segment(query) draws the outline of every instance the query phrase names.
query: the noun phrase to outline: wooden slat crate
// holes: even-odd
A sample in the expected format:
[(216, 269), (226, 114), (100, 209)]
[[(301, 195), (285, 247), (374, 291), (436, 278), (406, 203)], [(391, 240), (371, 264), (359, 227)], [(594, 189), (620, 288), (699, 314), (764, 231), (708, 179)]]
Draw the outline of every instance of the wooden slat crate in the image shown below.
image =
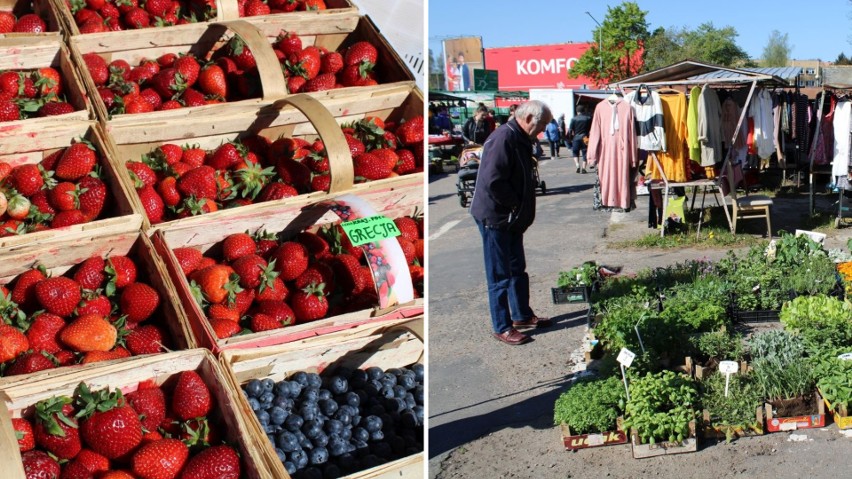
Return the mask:
[(90, 141), (98, 149), (100, 160), (101, 176), (109, 192), (109, 196), (99, 219), (86, 223), (20, 235), (0, 238), (0, 254), (12, 248), (25, 247), (36, 243), (43, 244), (82, 238), (102, 232), (113, 232), (138, 231), (142, 223), (142, 217), (137, 211), (131, 199), (132, 190), (126, 190), (113, 161), (109, 159), (110, 152), (101, 126), (92, 121), (79, 122), (54, 122), (43, 128), (37, 129), (27, 125), (27, 133), (7, 136), (0, 125), (0, 161), (16, 165), (38, 163), (45, 157), (57, 150), (68, 147), (74, 139), (82, 137)]
[(211, 421), (220, 426), (225, 439), (238, 450), (241, 457), (241, 477), (255, 479), (272, 477), (264, 460), (257, 451), (244, 428), (244, 421), (239, 418), (240, 412), (235, 403), (236, 394), (230, 390), (229, 380), (216, 360), (209, 351), (198, 349), (144, 357), (128, 362), (116, 364), (106, 364), (94, 369), (76, 371), (60, 377), (31, 381), (3, 389), (5, 407), (0, 408), (0, 428), (4, 437), (12, 437), (0, 443), (0, 460), (4, 460), (4, 478), (15, 479), (24, 479), (20, 456), (9, 416), (14, 417), (27, 417), (33, 414), (33, 407), (36, 402), (53, 396), (66, 395), (71, 396), (80, 382), (85, 382), (93, 391), (105, 388), (120, 388), (125, 395), (136, 390), (139, 382), (153, 378), (160, 385), (182, 371), (194, 370), (201, 376), (213, 395), (215, 402), (214, 409), (211, 413)]
[[(423, 173), (418, 173), (353, 185), (353, 170), (350, 152), (338, 125), (371, 116), (394, 122), (422, 114), (423, 98), (419, 91), (408, 86), (400, 86), (381, 95), (326, 99), (320, 104), (312, 97), (301, 94), (287, 97), (259, 111), (220, 116), (191, 116), (181, 120), (147, 123), (144, 127), (108, 124), (110, 146), (121, 177), (139, 211), (143, 211), (134, 190), (132, 182), (124, 165), (129, 161), (139, 161), (142, 155), (165, 143), (197, 144), (202, 148), (215, 148), (224, 142), (256, 134), (263, 136), (273, 141), (281, 136), (304, 138), (309, 141), (321, 138), (329, 155), (332, 181), (329, 192), (314, 192), (294, 197), (236, 208), (245, 217), (262, 216), (287, 204), (304, 205), (324, 199), (333, 194), (351, 191), (370, 196), (381, 190), (395, 191), (421, 187), (425, 181)], [(197, 227), (235, 217), (232, 210), (221, 210), (209, 214), (163, 222), (152, 226), (143, 212), (145, 228), (166, 228)], [(374, 202), (377, 206), (387, 204)]]
[(59, 39), (64, 32), (64, 26), (52, 6), (50, 0), (0, 0), (0, 11), (12, 12), (18, 18), (25, 14), (32, 13), (39, 15), (45, 22), (47, 26), (47, 30), (42, 33), (21, 33), (13, 32), (4, 34), (0, 34), (0, 38), (6, 38), (25, 41), (29, 41), (38, 38), (52, 38)]
[[(56, 17), (61, 24), (66, 37), (77, 36), (100, 35), (105, 35), (118, 38), (125, 36), (135, 30), (127, 30), (88, 34), (82, 34), (65, 0), (49, 0), (55, 13)], [(222, 0), (214, 0), (216, 7), (216, 16), (206, 21), (211, 22), (224, 20), (223, 11)], [(144, 30), (155, 30), (159, 32), (174, 29), (181, 29), (185, 25), (174, 25), (176, 26), (152, 27)]]
[[(363, 369), (374, 366), (384, 369), (404, 367), (424, 361), (423, 329), (425, 320), (421, 317), (375, 325), (365, 325), (352, 330), (290, 344), (256, 349), (224, 351), (220, 357), (232, 390), (236, 392), (235, 402), (258, 451), (267, 462), (269, 470), (278, 478), (290, 478), (268, 440), (241, 390), (241, 386), (252, 379), (270, 378), (276, 381), (282, 380), (299, 371), (322, 373), (331, 372), (341, 366), (356, 369)], [(423, 453), (419, 453), (370, 469), (344, 476), (348, 479), (362, 479), (423, 477)]]
[[(325, 0), (327, 10), (305, 11), (297, 11), (285, 13), (265, 15), (264, 18), (269, 17), (289, 19), (299, 17), (304, 17), (310, 19), (320, 15), (325, 15), (334, 13), (351, 12), (357, 13), (358, 9), (348, 0)], [(231, 20), (241, 18), (245, 18), (239, 16), (238, 4), (238, 0), (221, 0), (222, 16), (224, 20)]]
[(39, 130), (59, 121), (78, 120), (86, 121), (94, 119), (94, 112), (90, 103), (82, 80), (71, 58), (71, 54), (59, 36), (32, 36), (27, 38), (17, 37), (0, 38), (0, 71), (13, 70), (34, 70), (45, 67), (52, 67), (60, 73), (63, 81), (63, 95), (76, 111), (67, 114), (13, 121), (0, 123), (0, 142), (15, 141), (15, 138)]
[[(160, 298), (160, 304), (153, 317), (147, 320), (145, 324), (156, 323), (165, 327), (164, 332), (169, 335), (169, 346), (173, 349), (187, 349), (197, 347), (184, 313), (171, 282), (167, 278), (168, 273), (162, 260), (157, 254), (147, 236), (137, 230), (113, 234), (89, 235), (72, 241), (44, 244), (34, 244), (0, 256), (0, 284), (7, 285), (19, 275), (37, 265), (43, 265), (52, 276), (61, 276), (75, 266), (93, 256), (107, 257), (117, 255), (125, 255), (133, 259), (138, 268), (138, 279), (156, 290)], [(62, 376), (77, 371), (99, 367), (99, 363), (51, 369), (25, 375), (0, 377), (0, 388), (31, 380), (44, 380)], [(112, 360), (109, 364), (125, 362), (135, 358)]]

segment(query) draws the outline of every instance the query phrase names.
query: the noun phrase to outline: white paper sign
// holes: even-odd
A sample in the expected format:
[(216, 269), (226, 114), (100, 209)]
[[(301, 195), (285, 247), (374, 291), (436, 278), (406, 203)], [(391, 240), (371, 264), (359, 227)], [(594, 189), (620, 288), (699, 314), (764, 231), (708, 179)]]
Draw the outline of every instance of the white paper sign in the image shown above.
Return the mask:
[(845, 360), (852, 360), (852, 353), (843, 353), (838, 356), (838, 359)]
[(721, 361), (719, 365), (719, 369), (721, 373), (726, 374), (733, 374), (738, 373), (739, 369), (739, 364), (734, 361)]
[(626, 367), (630, 367), (635, 357), (635, 353), (632, 352), (626, 348), (622, 348), (617, 357), (617, 361)]
[(604, 436), (601, 434), (589, 434), (587, 437), (587, 442), (588, 446), (599, 446), (604, 444), (605, 440), (604, 441)]
[(797, 430), (798, 426), (796, 422), (784, 422), (786, 423), (781, 423), (779, 427), (780, 431), (790, 431)]

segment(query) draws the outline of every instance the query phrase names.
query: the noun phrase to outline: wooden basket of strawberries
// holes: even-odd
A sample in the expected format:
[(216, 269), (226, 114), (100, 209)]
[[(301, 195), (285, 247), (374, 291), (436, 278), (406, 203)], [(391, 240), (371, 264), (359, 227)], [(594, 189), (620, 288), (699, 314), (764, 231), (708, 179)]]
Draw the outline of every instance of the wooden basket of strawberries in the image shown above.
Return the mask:
[(130, 362), (107, 365), (46, 380), (26, 382), (4, 389), (5, 401), (0, 421), (4, 436), (13, 438), (0, 444), (4, 465), (4, 477), (18, 479), (33, 477), (135, 477), (170, 477), (188, 479), (210, 477), (211, 470), (222, 474), (214, 477), (267, 478), (272, 477), (244, 427), (234, 403), (236, 396), (216, 359), (208, 351), (196, 349), (142, 358)]
[(183, 28), (183, 26), (202, 22), (220, 21), (225, 19), (221, 0), (148, 0), (139, 2), (138, 0), (119, 1), (115, 0), (90, 0), (84, 1), (50, 0), (57, 16), (68, 36), (95, 35), (103, 34), (115, 37), (133, 34), (127, 30), (151, 29), (160, 32)]
[[(318, 477), (314, 468), (330, 477), (365, 478), (384, 477), (419, 477), (423, 470), (423, 398), (424, 371), (423, 316), (414, 318), (367, 325), (343, 332), (290, 344), (247, 350), (227, 350), (219, 357), (231, 382), (231, 390), (239, 392), (236, 404), (257, 448), (275, 477), (289, 477), (295, 473), (305, 477)], [(294, 428), (302, 421), (316, 427)], [(277, 409), (293, 403), (293, 408), (283, 412)], [(326, 461), (317, 461), (317, 455), (327, 455)], [(290, 433), (297, 435), (298, 443), (293, 443)], [(262, 394), (268, 389), (272, 390), (272, 397)]]
[(163, 263), (147, 237), (136, 230), (118, 234), (94, 235), (74, 241), (32, 246), (4, 254), (0, 274), (0, 317), (2, 321), (0, 340), (2, 346), (0, 388), (26, 380), (58, 377), (81, 368), (90, 368), (103, 361), (125, 361), (132, 357), (194, 347), (195, 343)]
[(35, 244), (47, 246), (55, 242), (84, 238), (99, 233), (114, 233), (139, 230), (142, 220), (130, 198), (131, 192), (126, 190), (110, 157), (101, 126), (94, 122), (53, 122), (49, 127), (0, 141), (0, 253), (12, 248), (25, 247)]
[[(144, 135), (135, 127), (113, 126), (110, 137), (116, 162), (128, 189), (136, 189), (147, 224), (158, 228), (176, 225), (199, 226), (216, 223), (232, 215), (235, 206), (242, 217), (261, 216), (295, 200), (307, 204), (353, 189), (353, 181), (376, 180), (355, 185), (354, 189), (365, 194), (377, 189), (416, 190), (422, 193), (422, 99), (418, 91), (409, 89), (378, 96), (326, 100), (323, 104), (308, 95), (289, 96), (258, 112), (224, 117), (207, 117), (147, 125)], [(378, 161), (381, 168), (367, 170)]]
[(79, 74), (72, 61), (69, 51), (58, 37), (0, 38), (0, 141), (23, 142), (22, 134), (37, 131), (59, 120), (94, 120), (92, 108), (87, 98), (86, 90)]
[(316, 16), (347, 11), (352, 12), (357, 12), (357, 8), (348, 0), (273, 0), (266, 2), (259, 0), (222, 0), (221, 5), (224, 19), (229, 20), (239, 18), (260, 16), (273, 17), (284, 15), (288, 18), (302, 17), (306, 21), (313, 21)]
[(59, 39), (64, 30), (63, 26), (57, 16), (49, 0), (1, 0), (0, 5), (0, 38), (6, 38), (20, 40), (31, 40), (35, 37), (46, 37)]

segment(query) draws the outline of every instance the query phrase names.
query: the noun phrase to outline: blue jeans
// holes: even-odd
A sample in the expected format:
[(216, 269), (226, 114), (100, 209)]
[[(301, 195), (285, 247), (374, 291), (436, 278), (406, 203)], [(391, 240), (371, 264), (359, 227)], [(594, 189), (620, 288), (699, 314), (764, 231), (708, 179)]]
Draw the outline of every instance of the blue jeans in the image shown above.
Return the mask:
[(497, 230), (485, 227), (480, 221), (476, 219), (483, 241), (484, 260), (492, 325), (494, 333), (502, 333), (512, 328), (512, 321), (526, 321), (535, 315), (529, 305), (529, 279), (526, 268), (523, 240), (523, 234)]

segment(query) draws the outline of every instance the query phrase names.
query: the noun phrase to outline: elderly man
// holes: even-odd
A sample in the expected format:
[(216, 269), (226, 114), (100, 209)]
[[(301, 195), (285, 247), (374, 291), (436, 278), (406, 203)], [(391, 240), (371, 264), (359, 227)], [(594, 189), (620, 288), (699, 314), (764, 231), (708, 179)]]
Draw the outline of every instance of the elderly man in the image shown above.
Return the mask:
[(470, 211), (478, 226), (482, 237), (492, 326), (495, 339), (511, 345), (524, 344), (532, 339), (517, 330), (550, 326), (550, 319), (536, 317), (529, 305), (529, 279), (526, 270), (523, 235), (535, 219), (535, 184), (532, 158), (533, 138), (543, 131), (552, 118), (551, 110), (542, 102), (535, 100), (520, 104), (508, 122), (495, 130), (485, 142)]

